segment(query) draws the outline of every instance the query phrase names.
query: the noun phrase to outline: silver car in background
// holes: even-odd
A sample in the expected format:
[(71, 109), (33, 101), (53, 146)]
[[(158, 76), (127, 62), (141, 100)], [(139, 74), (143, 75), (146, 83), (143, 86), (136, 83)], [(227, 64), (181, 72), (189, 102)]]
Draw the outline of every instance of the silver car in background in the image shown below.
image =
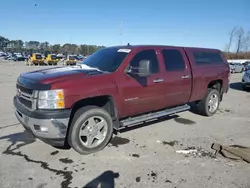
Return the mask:
[(242, 73), (244, 70), (244, 66), (240, 63), (229, 63), (231, 73)]

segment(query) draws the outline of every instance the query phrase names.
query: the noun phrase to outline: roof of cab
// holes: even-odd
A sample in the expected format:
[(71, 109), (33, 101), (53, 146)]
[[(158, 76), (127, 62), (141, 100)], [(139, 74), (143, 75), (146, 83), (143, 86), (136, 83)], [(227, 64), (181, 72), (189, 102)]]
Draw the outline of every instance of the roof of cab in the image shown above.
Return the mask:
[(197, 47), (188, 47), (182, 46), (166, 45), (123, 45), (119, 46), (112, 46), (107, 48), (111, 48), (124, 49), (129, 49), (142, 48), (146, 48), (150, 47), (155, 48), (172, 47), (179, 48), (192, 49), (201, 50), (205, 50), (203, 51), (207, 50), (212, 51), (210, 50), (221, 51), (218, 49), (209, 48)]

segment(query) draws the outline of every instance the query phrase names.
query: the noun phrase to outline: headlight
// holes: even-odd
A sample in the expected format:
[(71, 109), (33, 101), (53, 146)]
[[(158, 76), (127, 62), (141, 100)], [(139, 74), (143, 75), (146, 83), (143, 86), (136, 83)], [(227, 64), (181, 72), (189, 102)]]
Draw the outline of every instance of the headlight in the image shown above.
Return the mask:
[(61, 109), (65, 108), (64, 97), (64, 91), (62, 90), (50, 90), (46, 91), (39, 91), (38, 96), (38, 108), (41, 109)]

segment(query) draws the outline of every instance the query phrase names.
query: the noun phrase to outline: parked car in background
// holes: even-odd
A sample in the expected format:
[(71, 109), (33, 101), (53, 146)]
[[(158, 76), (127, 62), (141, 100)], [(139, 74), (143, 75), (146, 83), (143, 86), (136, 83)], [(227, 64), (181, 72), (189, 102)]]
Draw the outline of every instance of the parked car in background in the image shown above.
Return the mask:
[(0, 57), (5, 57), (7, 54), (4, 52), (0, 52)]
[(28, 60), (26, 64), (27, 65), (43, 65), (44, 63), (44, 59), (42, 55), (43, 54), (38, 53), (35, 53), (31, 54), (31, 55)]
[(25, 61), (26, 59), (24, 56), (20, 55), (15, 55), (15, 54), (12, 56), (12, 60), (17, 61)]
[(12, 56), (13, 55), (8, 55), (3, 58), (6, 60), (11, 60)]
[(250, 66), (250, 61), (247, 61), (241, 64), (244, 66), (245, 69), (249, 64)]
[(243, 90), (249, 90), (250, 88), (250, 67), (248, 67), (248, 68), (245, 72), (242, 78), (242, 86)]
[(56, 55), (54, 54), (47, 54), (44, 62), (46, 65), (57, 65), (57, 64), (59, 60), (58, 60)]
[(66, 60), (65, 61), (65, 65), (68, 65), (66, 66), (71, 65), (76, 65), (77, 61), (76, 56), (74, 55), (68, 55)]
[(250, 64), (248, 64), (247, 66), (246, 64), (245, 71), (246, 71), (250, 70)]
[(230, 72), (233, 73), (242, 73), (244, 70), (244, 66), (240, 63), (229, 63), (230, 68)]
[(228, 63), (220, 50), (213, 49), (166, 46), (117, 46), (102, 49), (92, 54), (80, 66), (50, 68), (21, 74), (17, 80), (17, 93), (13, 101), (16, 109), (15, 114), (21, 124), (36, 137), (55, 146), (64, 146), (68, 144), (80, 154), (88, 154), (96, 152), (104, 148), (111, 139), (114, 130), (118, 131), (125, 128), (190, 109), (189, 103), (193, 102), (196, 106), (199, 113), (205, 116), (213, 116), (218, 109), (224, 94), (228, 92), (230, 72)]

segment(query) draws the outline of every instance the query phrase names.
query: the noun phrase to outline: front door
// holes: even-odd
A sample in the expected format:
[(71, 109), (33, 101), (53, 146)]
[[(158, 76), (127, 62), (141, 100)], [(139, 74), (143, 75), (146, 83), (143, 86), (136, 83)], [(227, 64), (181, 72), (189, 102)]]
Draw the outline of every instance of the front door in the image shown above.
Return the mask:
[(123, 110), (125, 116), (130, 116), (164, 108), (164, 100), (165, 96), (164, 89), (164, 82), (160, 64), (155, 50), (153, 49), (143, 50), (138, 52), (132, 59), (129, 65), (133, 67), (138, 67), (141, 60), (149, 60), (151, 65), (150, 69), (152, 74), (146, 77), (135, 76), (129, 75), (125, 73), (126, 75), (119, 85), (119, 89), (121, 94), (124, 101)]

